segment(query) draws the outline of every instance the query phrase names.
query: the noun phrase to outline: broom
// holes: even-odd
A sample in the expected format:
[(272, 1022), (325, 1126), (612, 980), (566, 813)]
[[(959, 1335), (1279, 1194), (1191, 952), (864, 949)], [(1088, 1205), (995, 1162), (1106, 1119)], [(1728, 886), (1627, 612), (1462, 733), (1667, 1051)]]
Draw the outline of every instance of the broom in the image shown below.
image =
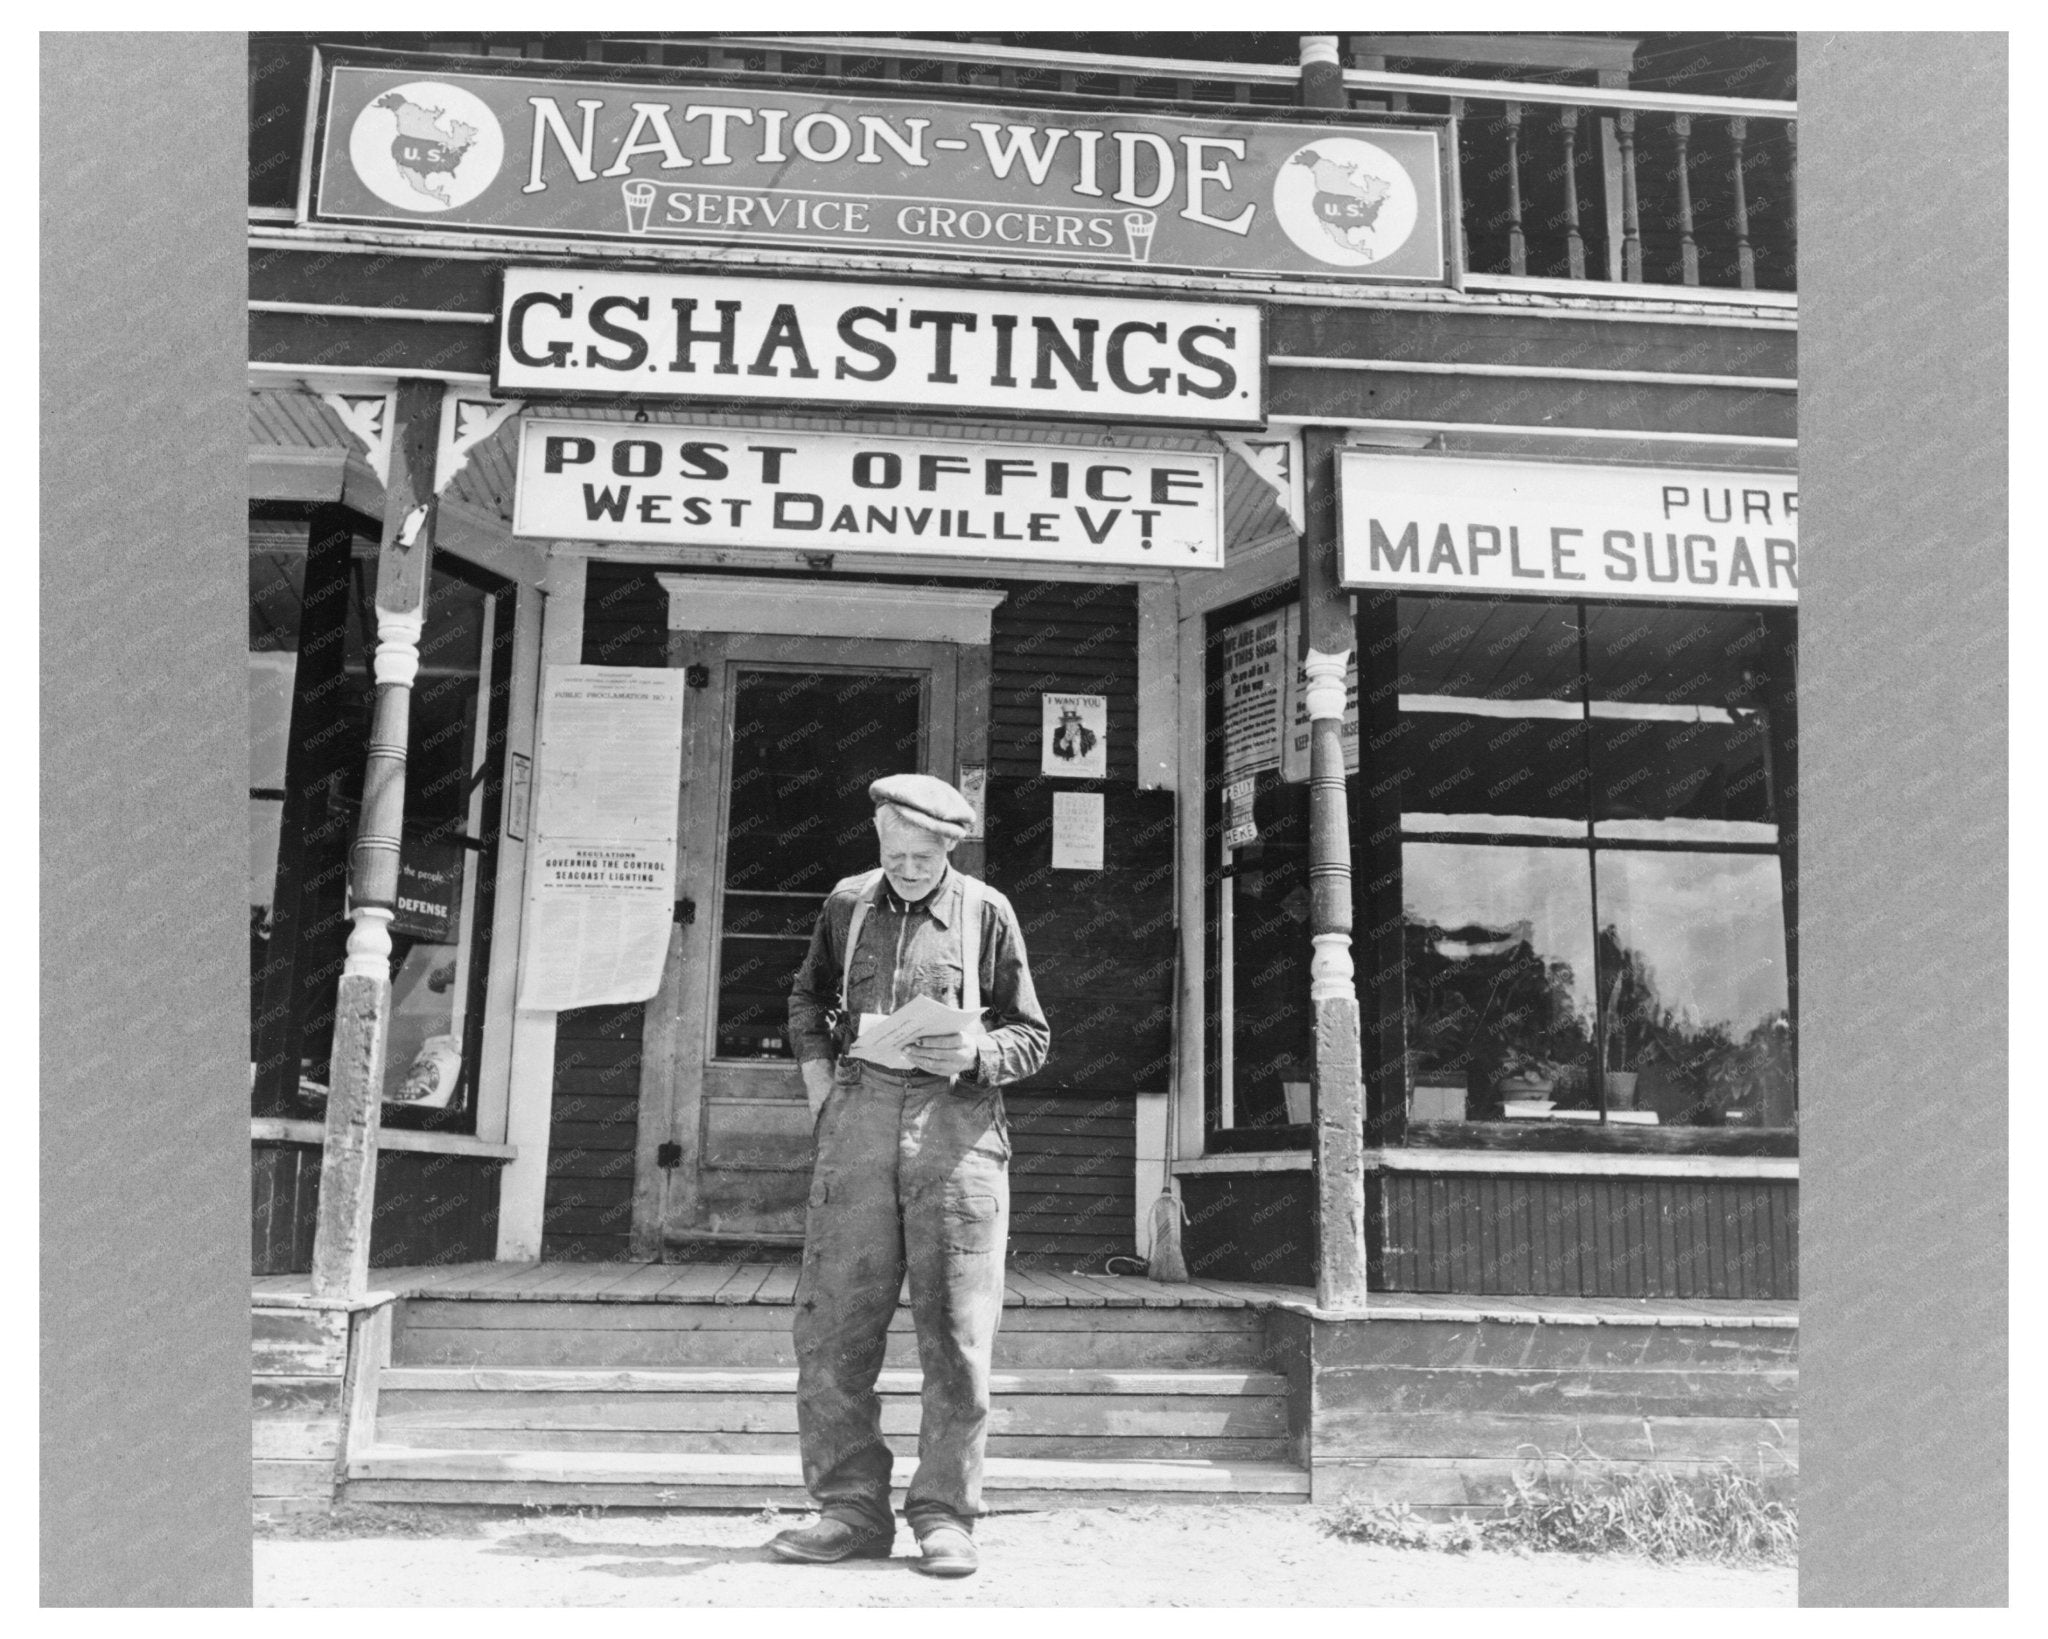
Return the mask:
[[(1180, 1086), (1182, 1036), (1177, 1033), (1174, 1044), (1172, 1085), (1167, 1108), (1168, 1118), (1164, 1149), (1165, 1177), (1161, 1193), (1151, 1207), (1148, 1222), (1150, 1248), (1147, 1263), (1148, 1276), (1157, 1282), (1186, 1283), (1189, 1278), (1180, 1243), (1180, 1230), (1187, 1211), (1178, 1195), (1173, 1166), (1176, 1122), (1173, 1115), (1173, 1100)], [(1175, 997), (1181, 996), (1182, 954), (1179, 939), (1175, 939)]]

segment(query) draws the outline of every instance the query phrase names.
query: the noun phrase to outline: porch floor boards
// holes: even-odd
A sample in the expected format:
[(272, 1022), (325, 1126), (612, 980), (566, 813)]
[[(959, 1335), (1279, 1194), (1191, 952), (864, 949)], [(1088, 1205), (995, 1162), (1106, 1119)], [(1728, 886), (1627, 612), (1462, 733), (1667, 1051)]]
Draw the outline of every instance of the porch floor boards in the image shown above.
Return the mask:
[[(401, 1297), (507, 1300), (543, 1298), (551, 1302), (760, 1304), (787, 1306), (793, 1301), (796, 1266), (736, 1261), (687, 1264), (490, 1262), (371, 1269), (371, 1290)], [(1366, 1313), (1385, 1320), (1465, 1322), (1482, 1321), (1797, 1328), (1798, 1304), (1791, 1300), (1649, 1299), (1403, 1293), (1373, 1293)], [(1005, 1306), (1039, 1308), (1235, 1308), (1314, 1304), (1310, 1287), (1199, 1280), (1181, 1284), (1146, 1279), (1011, 1267), (1006, 1274)], [(310, 1275), (257, 1276), (251, 1284), (254, 1303), (302, 1298), (310, 1291)]]

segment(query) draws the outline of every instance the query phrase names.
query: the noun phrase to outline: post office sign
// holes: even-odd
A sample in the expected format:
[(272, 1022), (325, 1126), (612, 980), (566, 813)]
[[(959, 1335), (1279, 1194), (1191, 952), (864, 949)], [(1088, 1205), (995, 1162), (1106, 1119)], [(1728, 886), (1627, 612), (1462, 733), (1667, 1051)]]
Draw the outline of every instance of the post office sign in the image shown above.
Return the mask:
[(1426, 592), (1788, 605), (1798, 602), (1798, 480), (1794, 473), (1613, 466), (1400, 455), (1348, 450), (1339, 453), (1340, 573), (1345, 586)]
[(513, 522), (515, 535), (673, 545), (766, 547), (841, 554), (872, 553), (1212, 569), (1223, 564), (1221, 454), (1017, 442), (933, 439), (533, 418), (522, 423)]
[(511, 394), (635, 396), (977, 411), (1030, 416), (1234, 426), (1263, 424), (1263, 314), (1252, 305), (711, 275), (646, 273), (574, 268), (510, 268), (505, 271), (499, 327), (497, 387)]

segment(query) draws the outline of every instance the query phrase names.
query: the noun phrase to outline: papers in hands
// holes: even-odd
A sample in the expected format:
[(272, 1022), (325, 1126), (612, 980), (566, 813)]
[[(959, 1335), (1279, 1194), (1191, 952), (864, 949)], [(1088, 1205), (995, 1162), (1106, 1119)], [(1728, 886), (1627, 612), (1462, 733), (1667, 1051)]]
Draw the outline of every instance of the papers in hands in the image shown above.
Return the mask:
[(848, 1055), (890, 1069), (909, 1070), (917, 1068), (904, 1051), (908, 1045), (925, 1037), (959, 1034), (978, 1034), (983, 1026), (980, 1013), (949, 1007), (926, 996), (915, 997), (889, 1016), (862, 1014), (857, 1038), (848, 1051)]

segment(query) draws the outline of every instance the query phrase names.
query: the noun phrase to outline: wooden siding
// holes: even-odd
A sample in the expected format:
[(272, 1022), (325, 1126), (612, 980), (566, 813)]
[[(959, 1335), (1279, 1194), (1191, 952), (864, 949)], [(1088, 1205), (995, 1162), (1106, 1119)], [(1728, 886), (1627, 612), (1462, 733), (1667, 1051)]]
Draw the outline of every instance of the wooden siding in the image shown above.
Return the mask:
[(1773, 1299), (1797, 1297), (1797, 1183), (1790, 1180), (1398, 1173), (1375, 1177), (1371, 1213), (1378, 1230), (1373, 1286), (1376, 1290), (1613, 1297)]
[[(1051, 692), (1094, 693), (1108, 698), (1108, 784), (1135, 785), (1137, 770), (1137, 596), (1134, 584), (1105, 582), (1008, 582), (1008, 597), (994, 610), (989, 759), (991, 777), (1036, 778), (1041, 771), (1041, 694)], [(1097, 789), (1087, 782), (1061, 782), (1068, 789)]]
[[(496, 1247), (500, 1161), (491, 1158), (381, 1149), (378, 1156), (370, 1251), (371, 1267), (450, 1263), (493, 1257)], [(259, 1276), (310, 1271), (318, 1198), (321, 1148), (313, 1144), (261, 1142), (252, 1151), (252, 1273)]]
[(565, 1261), (601, 1261), (625, 1259), (631, 1225), (634, 1161), (641, 1084), (643, 1002), (566, 1011), (558, 1015), (548, 1171), (543, 1208), (543, 1259)]
[(1193, 1278), (1314, 1285), (1317, 1265), (1313, 1176), (1307, 1169), (1290, 1171), (1190, 1174), (1180, 1177), (1180, 1193), (1188, 1213), (1182, 1228), (1183, 1255)]
[(1056, 1268), (1099, 1270), (1110, 1255), (1135, 1255), (1135, 1102), (1127, 1096), (1078, 1097), (1035, 1094), (1028, 1082), (1004, 1093), (1014, 1149), (1010, 1169), (1011, 1212), (1008, 1255)]

